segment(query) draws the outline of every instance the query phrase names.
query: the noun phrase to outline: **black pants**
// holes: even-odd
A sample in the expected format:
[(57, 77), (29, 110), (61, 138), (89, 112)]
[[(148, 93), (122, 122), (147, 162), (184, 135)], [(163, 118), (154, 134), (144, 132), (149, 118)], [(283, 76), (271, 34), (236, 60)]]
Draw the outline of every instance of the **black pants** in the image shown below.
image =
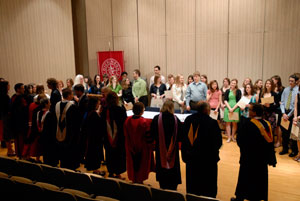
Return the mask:
[(282, 133), (282, 141), (283, 151), (287, 151), (289, 150), (289, 146), (290, 142), (291, 141), (291, 145), (290, 145), (292, 152), (297, 153), (298, 153), (297, 142), (298, 141), (291, 140), (290, 141), (291, 127), (292, 129), (293, 119), (294, 116), (293, 115), (289, 118), (289, 122), (290, 122), (288, 130), (287, 130), (281, 126), (280, 126)]
[(143, 96), (139, 98), (139, 102), (142, 102), (146, 108), (148, 105), (148, 96)]
[(191, 99), (190, 103), (190, 107), (192, 111), (193, 110), (197, 111), (197, 103), (199, 102), (193, 101)]
[(160, 188), (163, 189), (173, 190), (177, 190), (177, 188), (178, 184), (175, 184), (167, 182), (159, 182)]

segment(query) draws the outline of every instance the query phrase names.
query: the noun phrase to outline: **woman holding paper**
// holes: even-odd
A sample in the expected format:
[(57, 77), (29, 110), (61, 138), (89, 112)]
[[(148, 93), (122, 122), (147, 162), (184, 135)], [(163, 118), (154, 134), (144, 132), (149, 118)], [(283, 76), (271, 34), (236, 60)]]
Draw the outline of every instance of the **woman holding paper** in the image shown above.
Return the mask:
[[(237, 124), (239, 121), (239, 115), (240, 111), (238, 106), (237, 104), (238, 102), (241, 98), (241, 91), (239, 90), (237, 85), (238, 83), (237, 79), (232, 79), (230, 85), (230, 89), (228, 89), (225, 93), (224, 101), (226, 106), (224, 113), (224, 120), (226, 123), (226, 130), (228, 137), (228, 141), (227, 139), (228, 144), (232, 139), (232, 141), (236, 141), (234, 137), (237, 130)], [(232, 128), (231, 130), (231, 126), (232, 124)]]
[(294, 131), (292, 128), (291, 138), (295, 140), (297, 140), (298, 152), (298, 153), (294, 160), (300, 162), (300, 134), (299, 130), (300, 122), (300, 92), (299, 92), (295, 99), (295, 103), (294, 114), (293, 123), (294, 125), (292, 126), (297, 126), (298, 128), (294, 130), (298, 130), (298, 137), (296, 132), (296, 134), (292, 131)]
[(182, 112), (184, 111), (185, 103), (185, 97), (187, 86), (184, 82), (184, 78), (183, 75), (180, 74), (176, 76), (175, 83), (172, 87), (173, 100), (174, 104), (174, 108), (175, 110), (179, 110), (179, 108)]
[(259, 103), (261, 103), (264, 107), (264, 118), (270, 122), (272, 128), (272, 132), (274, 133), (277, 125), (276, 122), (276, 114), (275, 112), (279, 105), (278, 99), (275, 99), (276, 95), (276, 94), (274, 91), (275, 86), (272, 80), (271, 79), (267, 79), (264, 86), (261, 98), (260, 97)]
[(250, 103), (255, 103), (256, 101), (256, 95), (254, 93), (253, 85), (249, 83), (245, 85), (244, 90), (244, 96), (242, 97), (246, 98), (247, 102), (248, 103), (244, 106), (246, 107), (240, 107), (241, 111), (241, 122), (240, 120), (241, 125), (245, 122), (246, 118), (249, 118), (249, 109)]
[(167, 90), (166, 85), (161, 82), (161, 76), (157, 75), (155, 75), (154, 80), (154, 84), (151, 85), (150, 89), (150, 93), (152, 98), (151, 99), (151, 107), (158, 107), (160, 108), (163, 104), (163, 100), (165, 96), (164, 92)]
[(128, 105), (128, 103), (131, 103), (133, 107), (134, 101), (134, 97), (133, 97), (131, 84), (129, 78), (125, 78), (121, 83), (122, 89), (122, 96), (123, 104), (125, 105), (125, 109)]
[(219, 109), (222, 101), (222, 93), (220, 89), (219, 91), (218, 82), (215, 80), (214, 80), (209, 83), (209, 90), (207, 92), (207, 100), (211, 108), (211, 111), (214, 112), (214, 116), (218, 117), (217, 119), (219, 119), (218, 113), (219, 113)]
[[(284, 86), (282, 86), (281, 77), (277, 75), (275, 75), (271, 78), (274, 83), (275, 87), (274, 91), (276, 94), (275, 99), (276, 99), (275, 101), (280, 103), (281, 99), (281, 96), (283, 92), (284, 88)], [(277, 141), (275, 145), (275, 147), (280, 147), (281, 145), (282, 139), (282, 135), (280, 127), (282, 115), (280, 107), (280, 104), (276, 109), (275, 111), (278, 116), (277, 119), (277, 126), (276, 131), (277, 137)]]

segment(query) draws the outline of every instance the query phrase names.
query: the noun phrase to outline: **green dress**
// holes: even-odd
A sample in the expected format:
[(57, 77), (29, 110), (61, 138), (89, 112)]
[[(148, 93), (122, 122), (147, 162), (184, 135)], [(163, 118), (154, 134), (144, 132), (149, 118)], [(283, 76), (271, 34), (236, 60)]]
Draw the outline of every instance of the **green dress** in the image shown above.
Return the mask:
[[(232, 109), (236, 104), (237, 103), (236, 101), (236, 95), (230, 90), (229, 96), (229, 100), (228, 103)], [(224, 113), (224, 121), (227, 122), (239, 122), (239, 120), (229, 120), (228, 116), (229, 112), (229, 110), (226, 106)], [(239, 107), (235, 109), (234, 112), (235, 112), (239, 114), (240, 114), (240, 109)]]

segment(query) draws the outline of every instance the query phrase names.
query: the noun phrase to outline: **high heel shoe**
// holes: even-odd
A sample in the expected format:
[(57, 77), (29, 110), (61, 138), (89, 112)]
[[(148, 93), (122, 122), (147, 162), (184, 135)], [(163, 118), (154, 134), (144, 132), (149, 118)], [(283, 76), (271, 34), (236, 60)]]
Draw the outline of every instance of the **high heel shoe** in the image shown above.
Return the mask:
[(232, 141), (235, 142), (236, 142), (236, 139), (233, 137), (232, 136)]
[(228, 138), (227, 141), (227, 143), (230, 143), (231, 139), (232, 138)]

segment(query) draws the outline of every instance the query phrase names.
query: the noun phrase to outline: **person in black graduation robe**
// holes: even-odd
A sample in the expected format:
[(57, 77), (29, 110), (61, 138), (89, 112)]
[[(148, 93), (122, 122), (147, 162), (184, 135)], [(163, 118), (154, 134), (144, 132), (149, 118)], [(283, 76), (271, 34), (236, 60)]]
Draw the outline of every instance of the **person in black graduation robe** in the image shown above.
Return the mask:
[[(156, 163), (156, 180), (160, 183), (160, 188), (165, 189), (176, 190), (178, 185), (181, 184), (181, 173), (180, 169), (179, 148), (178, 143), (181, 139), (182, 128), (182, 124), (178, 118), (174, 114), (174, 106), (173, 102), (168, 100), (163, 104), (160, 115), (156, 115), (153, 119), (151, 124), (150, 131), (151, 135), (155, 142), (155, 153)], [(162, 155), (164, 151), (169, 151), (173, 150), (169, 153), (173, 153), (170, 155)], [(161, 137), (160, 129), (164, 129)], [(162, 123), (158, 122), (161, 116)], [(164, 160), (168, 160), (165, 163)]]
[(41, 148), (41, 152), (43, 156), (43, 160), (44, 164), (45, 164), (56, 167), (58, 164), (58, 160), (56, 142), (56, 128), (57, 128), (55, 115), (51, 112), (49, 111), (50, 107), (50, 100), (47, 98), (43, 98), (40, 102), (40, 108), (37, 113), (33, 116), (33, 125), (32, 123), (33, 132), (37, 133), (40, 137), (38, 142)]
[[(63, 91), (63, 101), (57, 103), (56, 105), (57, 129), (56, 137), (58, 141), (58, 153), (60, 160), (60, 167), (65, 168), (72, 169), (74, 170), (80, 166), (80, 156), (79, 141), (80, 123), (78, 107), (71, 101), (73, 98), (73, 93), (71, 89), (65, 88)], [(65, 119), (63, 114), (66, 107)]]
[(199, 195), (203, 196), (216, 197), (217, 193), (217, 180), (218, 166), (217, 164), (220, 159), (219, 156), (219, 150), (222, 145), (222, 140), (221, 131), (216, 120), (213, 119), (209, 116), (210, 110), (209, 104), (205, 102), (197, 103), (198, 112), (194, 114), (187, 117), (184, 123), (182, 145), (181, 149), (182, 155), (182, 159), (186, 164), (186, 187), (187, 193)]
[(24, 84), (20, 83), (19, 83), (14, 86), (16, 92), (17, 93), (12, 96), (11, 101), (12, 105), (11, 106), (11, 129), (14, 136), (15, 142), (14, 140), (15, 145), (15, 149), (16, 155), (20, 158), (22, 158), (22, 154), (24, 145), (24, 141), (27, 133), (28, 127), (28, 106), (26, 101), (24, 97)]
[(57, 90), (58, 83), (56, 79), (54, 78), (51, 78), (47, 79), (47, 85), (50, 90), (51, 88), (50, 103), (51, 103), (50, 110), (53, 113), (55, 113), (55, 108), (57, 103), (62, 100), (61, 94), (60, 93), (58, 89)]
[(119, 101), (116, 93), (111, 91), (107, 95), (106, 99), (107, 107), (103, 108), (101, 113), (101, 117), (105, 123), (104, 132), (105, 132), (104, 137), (104, 141), (105, 153), (106, 163), (109, 174), (110, 177), (114, 177), (121, 178), (120, 174), (126, 171), (126, 161), (125, 140), (123, 126), (127, 116), (125, 108), (118, 106)]
[(240, 169), (239, 174), (238, 181), (235, 194), (237, 197), (230, 200), (234, 201), (241, 201), (245, 199), (250, 200), (268, 200), (268, 165), (276, 166), (276, 158), (274, 149), (272, 131), (270, 123), (267, 121), (262, 119), (263, 113), (263, 106), (257, 103), (252, 103), (249, 108), (249, 114), (251, 119), (248, 119), (241, 128), (237, 136), (237, 142), (240, 149)]
[(88, 103), (88, 114), (84, 124), (85, 129), (87, 138), (87, 144), (85, 154), (85, 168), (89, 171), (93, 170), (95, 174), (96, 173), (100, 174), (100, 171), (98, 171), (101, 165), (101, 161), (105, 160), (104, 159), (103, 154), (103, 145), (104, 127), (105, 127), (103, 119), (101, 119), (98, 110), (100, 104), (100, 100), (96, 97), (90, 97)]
[(86, 148), (87, 138), (86, 134), (83, 129), (83, 125), (87, 116), (88, 98), (86, 94), (84, 92), (84, 87), (82, 84), (78, 84), (74, 86), (74, 91), (76, 96), (75, 101), (76, 99), (76, 104), (78, 107), (79, 114), (80, 130), (79, 142), (80, 144), (80, 159), (81, 163), (85, 163), (84, 161), (84, 157)]

